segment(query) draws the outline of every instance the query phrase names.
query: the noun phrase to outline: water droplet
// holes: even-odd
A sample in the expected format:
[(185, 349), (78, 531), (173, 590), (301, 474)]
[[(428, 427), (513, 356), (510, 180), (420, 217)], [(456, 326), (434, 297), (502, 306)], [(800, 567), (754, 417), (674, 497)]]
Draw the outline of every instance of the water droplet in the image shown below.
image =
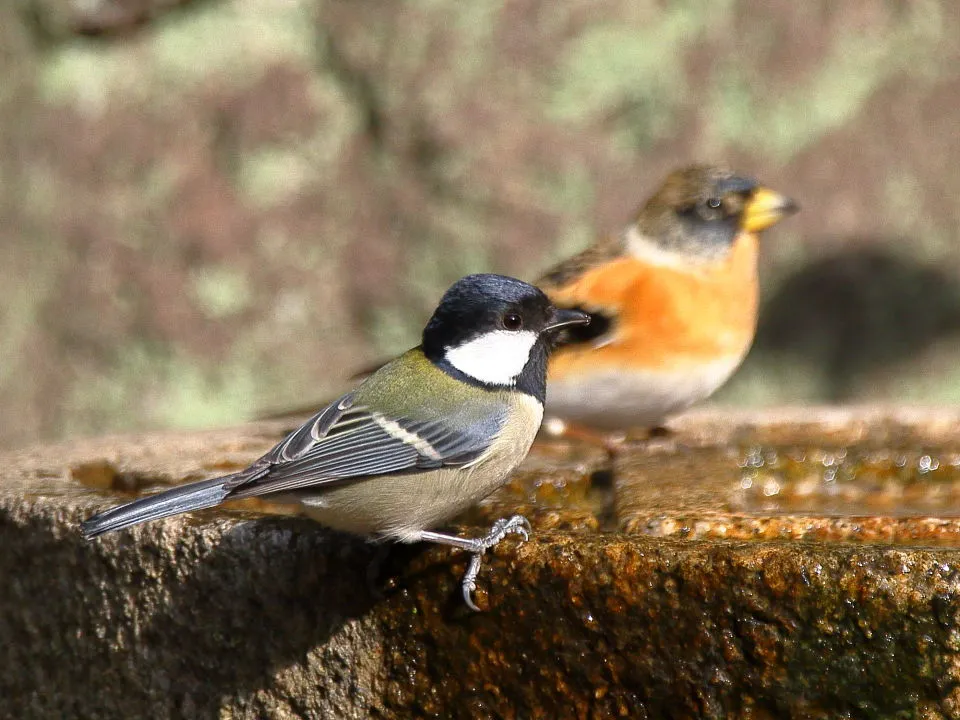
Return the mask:
[(939, 461), (929, 455), (924, 455), (919, 458), (917, 464), (919, 474), (926, 474), (939, 468)]

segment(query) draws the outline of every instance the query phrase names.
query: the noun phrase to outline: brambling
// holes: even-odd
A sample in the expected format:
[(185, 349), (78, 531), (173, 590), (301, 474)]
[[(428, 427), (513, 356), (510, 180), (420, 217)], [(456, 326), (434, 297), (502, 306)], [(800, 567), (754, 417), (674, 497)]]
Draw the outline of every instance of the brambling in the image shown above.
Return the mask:
[(553, 421), (545, 427), (561, 434), (567, 425), (609, 430), (655, 426), (667, 417), (709, 397), (733, 374), (750, 348), (758, 322), (758, 234), (799, 209), (791, 199), (720, 167), (697, 165), (674, 171), (620, 234), (605, 239), (547, 272), (537, 283), (558, 307), (585, 311), (592, 317), (590, 325), (565, 330), (563, 344), (553, 354), (549, 367), (546, 413)]

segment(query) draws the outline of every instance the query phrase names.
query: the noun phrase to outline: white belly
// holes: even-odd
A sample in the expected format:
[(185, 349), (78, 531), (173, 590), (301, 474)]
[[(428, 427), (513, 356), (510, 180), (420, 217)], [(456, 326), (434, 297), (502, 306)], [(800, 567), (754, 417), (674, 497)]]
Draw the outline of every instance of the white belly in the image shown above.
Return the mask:
[(730, 377), (742, 361), (742, 356), (738, 355), (719, 361), (667, 372), (634, 370), (630, 372), (601, 370), (586, 375), (549, 381), (547, 389), (546, 415), (598, 428), (612, 430), (656, 425), (668, 416), (681, 411), (709, 397)]
[(349, 481), (320, 492), (302, 494), (297, 498), (308, 516), (332, 528), (362, 535), (377, 535), (407, 541), (417, 541), (422, 530), (439, 527), (488, 495), (502, 485), (513, 468), (513, 463), (504, 465), (480, 466), (473, 472), (444, 469), (427, 472)]

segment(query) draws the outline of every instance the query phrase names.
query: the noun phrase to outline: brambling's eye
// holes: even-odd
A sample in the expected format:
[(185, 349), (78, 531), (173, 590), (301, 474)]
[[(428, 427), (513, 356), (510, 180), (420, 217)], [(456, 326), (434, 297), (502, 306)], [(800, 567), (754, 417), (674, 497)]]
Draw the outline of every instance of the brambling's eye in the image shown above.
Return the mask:
[(518, 330), (522, 327), (523, 323), (521, 316), (515, 313), (505, 313), (501, 320), (502, 326), (509, 331), (514, 331)]
[(721, 198), (717, 197), (710, 197), (706, 202), (707, 206), (713, 209), (717, 209), (721, 206), (722, 202)]

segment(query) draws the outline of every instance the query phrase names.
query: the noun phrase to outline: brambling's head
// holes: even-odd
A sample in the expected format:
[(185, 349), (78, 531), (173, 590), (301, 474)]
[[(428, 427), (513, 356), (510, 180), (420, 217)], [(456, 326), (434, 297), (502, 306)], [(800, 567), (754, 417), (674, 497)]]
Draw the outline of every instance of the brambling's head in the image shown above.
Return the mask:
[(642, 239), (664, 250), (707, 259), (723, 258), (732, 247), (741, 232), (758, 233), (798, 210), (797, 204), (788, 197), (762, 186), (752, 178), (736, 174), (721, 166), (695, 165), (671, 173), (661, 187), (639, 211), (632, 228)]

